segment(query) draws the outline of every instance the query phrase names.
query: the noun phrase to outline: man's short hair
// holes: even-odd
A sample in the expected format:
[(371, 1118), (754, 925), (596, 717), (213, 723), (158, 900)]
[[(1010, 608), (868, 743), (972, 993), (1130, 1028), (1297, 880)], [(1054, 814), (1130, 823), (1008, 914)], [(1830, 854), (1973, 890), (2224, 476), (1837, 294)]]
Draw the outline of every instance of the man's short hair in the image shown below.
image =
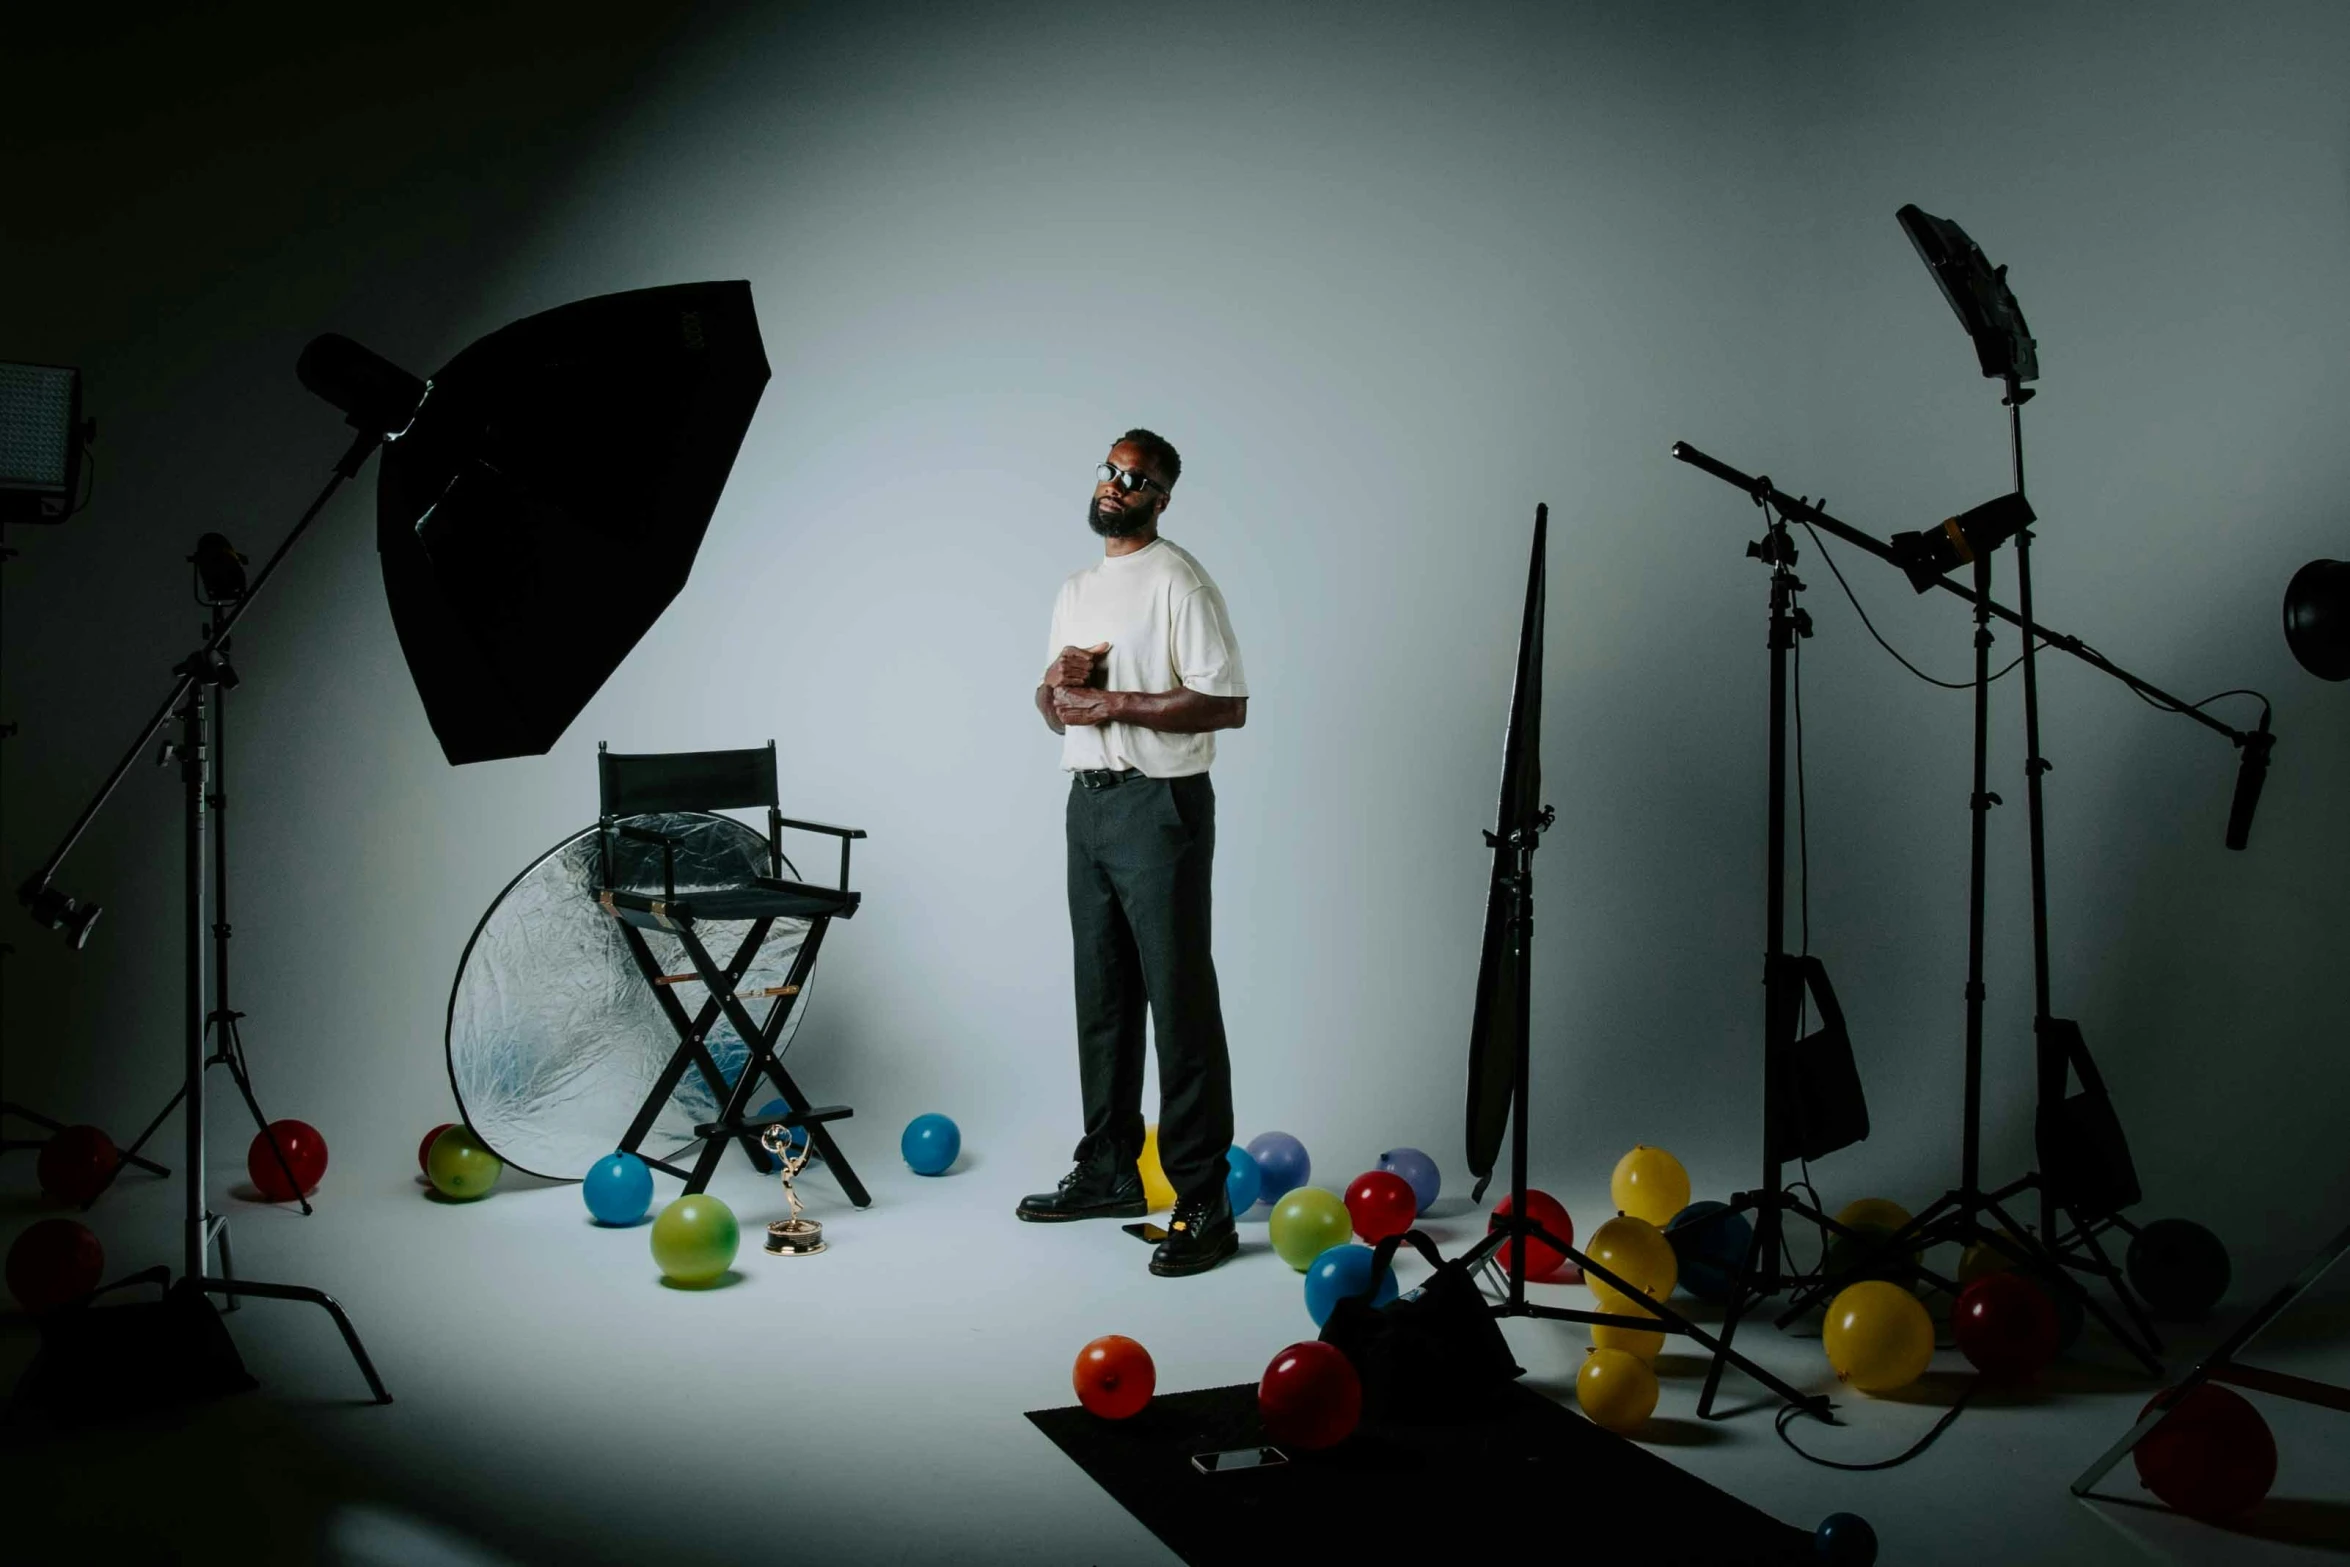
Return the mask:
[(1175, 447), (1163, 437), (1148, 429), (1136, 428), (1125, 432), (1116, 444), (1134, 444), (1142, 449), (1145, 463), (1153, 469), (1170, 488), (1180, 479), (1181, 459)]

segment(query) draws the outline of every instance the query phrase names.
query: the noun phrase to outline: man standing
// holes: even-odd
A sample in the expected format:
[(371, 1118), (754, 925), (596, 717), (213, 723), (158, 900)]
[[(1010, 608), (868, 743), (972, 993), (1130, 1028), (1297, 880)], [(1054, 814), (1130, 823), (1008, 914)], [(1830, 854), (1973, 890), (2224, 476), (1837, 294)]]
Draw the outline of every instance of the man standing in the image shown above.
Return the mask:
[(1141, 1107), (1146, 1006), (1155, 1040), (1161, 1092), (1158, 1150), (1177, 1204), (1150, 1269), (1161, 1276), (1202, 1272), (1238, 1252), (1238, 1239), (1224, 1184), (1233, 1129), (1230, 1068), (1210, 943), (1210, 885), (1214, 843), (1213, 732), (1245, 723), (1248, 690), (1222, 594), (1195, 558), (1157, 532), (1181, 469), (1176, 449), (1154, 432), (1134, 428), (1115, 442), (1097, 475), (1087, 521), (1105, 543), (1102, 561), (1067, 578), (1053, 607), (1049, 666), (1034, 698), (1046, 724), (1062, 737), (1063, 767), (1073, 775), (1066, 811), (1068, 893), (1074, 949), (1078, 1050), (1085, 1129), (1073, 1170), (1054, 1191), (1023, 1198), (1017, 1216), (1031, 1222), (1142, 1216), (1147, 1210), (1137, 1166), (1145, 1131)]

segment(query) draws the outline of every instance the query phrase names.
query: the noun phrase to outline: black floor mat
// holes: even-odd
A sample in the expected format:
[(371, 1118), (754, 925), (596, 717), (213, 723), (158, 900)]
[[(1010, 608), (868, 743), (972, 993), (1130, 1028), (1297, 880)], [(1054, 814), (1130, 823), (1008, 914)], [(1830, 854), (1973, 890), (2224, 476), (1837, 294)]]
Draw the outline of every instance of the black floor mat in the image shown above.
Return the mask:
[[(1718, 1567), (1792, 1567), (1815, 1560), (1812, 1538), (1526, 1388), (1512, 1387), (1491, 1418), (1476, 1424), (1367, 1426), (1336, 1447), (1263, 1470), (1203, 1476), (1189, 1463), (1193, 1454), (1256, 1446), (1265, 1441), (1253, 1383), (1158, 1396), (1132, 1419), (1108, 1422), (1076, 1406), (1028, 1412), (1027, 1418), (1186, 1562), (1198, 1567), (1280, 1559), (1294, 1565), (1299, 1548), (1311, 1547), (1319, 1561), (1396, 1561), (1398, 1552), (1446, 1550), (1445, 1560), (1521, 1554), (1509, 1541), (1548, 1541), (1556, 1559), (1609, 1560), (1622, 1547), (1644, 1567), (1683, 1562)], [(1641, 1520), (1631, 1538), (1609, 1538), (1625, 1519)], [(1516, 1520), (1507, 1515), (1512, 1501), (1525, 1509)]]

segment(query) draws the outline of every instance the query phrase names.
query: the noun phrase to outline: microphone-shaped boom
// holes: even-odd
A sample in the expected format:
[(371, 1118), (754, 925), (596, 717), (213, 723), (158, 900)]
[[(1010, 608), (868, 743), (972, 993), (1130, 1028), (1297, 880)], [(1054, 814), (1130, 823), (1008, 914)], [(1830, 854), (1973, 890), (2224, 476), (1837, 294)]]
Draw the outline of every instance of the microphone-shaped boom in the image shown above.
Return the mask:
[(2240, 742), (2242, 753), (2226, 832), (2225, 847), (2241, 852), (2247, 845), (2249, 832), (2264, 783), (2275, 738), (2270, 730), (2270, 714), (2264, 706), (2258, 729), (2245, 734)]

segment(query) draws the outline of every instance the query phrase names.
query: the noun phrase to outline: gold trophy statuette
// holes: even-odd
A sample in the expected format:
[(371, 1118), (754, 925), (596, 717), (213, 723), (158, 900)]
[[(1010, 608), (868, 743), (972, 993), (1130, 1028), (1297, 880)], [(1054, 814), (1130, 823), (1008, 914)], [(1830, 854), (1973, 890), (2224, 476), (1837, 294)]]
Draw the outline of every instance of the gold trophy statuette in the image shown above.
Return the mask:
[(821, 1222), (802, 1218), (803, 1204), (793, 1186), (793, 1178), (804, 1170), (813, 1154), (813, 1139), (803, 1136), (794, 1152), (792, 1129), (780, 1125), (763, 1128), (760, 1143), (779, 1164), (783, 1190), (791, 1209), (791, 1218), (768, 1223), (764, 1248), (769, 1254), (784, 1256), (809, 1256), (826, 1249)]

